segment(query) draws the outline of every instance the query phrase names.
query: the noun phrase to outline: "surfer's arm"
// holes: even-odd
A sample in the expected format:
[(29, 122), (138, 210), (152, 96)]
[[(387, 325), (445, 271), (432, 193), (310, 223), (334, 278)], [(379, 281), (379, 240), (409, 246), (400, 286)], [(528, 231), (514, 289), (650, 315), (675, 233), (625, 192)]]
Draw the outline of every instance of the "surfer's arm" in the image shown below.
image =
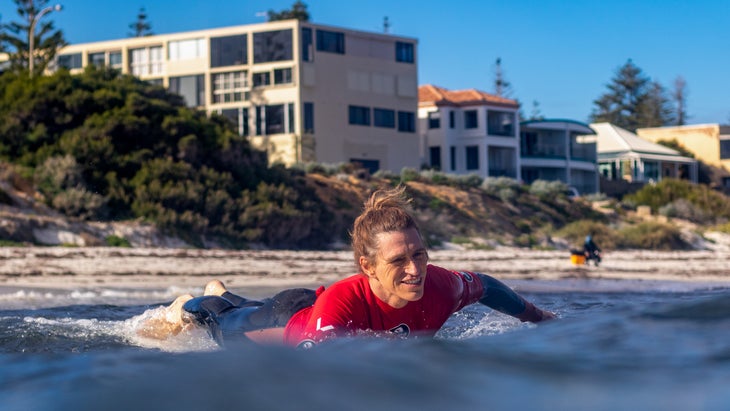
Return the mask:
[(493, 309), (503, 313), (517, 318), (522, 321), (537, 322), (551, 319), (556, 316), (551, 312), (538, 308), (515, 292), (505, 284), (490, 276), (480, 273), (476, 273), (482, 283), (483, 289), (483, 294), (479, 302)]

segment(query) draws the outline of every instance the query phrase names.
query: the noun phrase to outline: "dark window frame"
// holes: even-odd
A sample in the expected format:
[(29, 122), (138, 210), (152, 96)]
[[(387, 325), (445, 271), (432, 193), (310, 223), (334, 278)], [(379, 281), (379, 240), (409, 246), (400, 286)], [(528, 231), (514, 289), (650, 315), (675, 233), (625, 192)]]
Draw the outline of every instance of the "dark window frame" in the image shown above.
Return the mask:
[(465, 110), (464, 113), (464, 129), (474, 129), (478, 128), (478, 111), (476, 110)]
[(471, 145), (465, 147), (466, 163), (466, 170), (470, 171), (479, 169), (479, 145)]
[(348, 108), (348, 122), (350, 125), (369, 126), (371, 125), (371, 110), (369, 107), (349, 105)]
[(344, 32), (340, 32), (318, 29), (316, 31), (316, 45), (317, 51), (339, 54), (345, 54), (345, 36)]
[(413, 43), (409, 43), (397, 41), (395, 45), (395, 58), (396, 62), (409, 63), (415, 63), (415, 46)]
[(390, 109), (378, 108), (373, 108), (373, 125), (377, 127), (388, 128), (396, 128), (396, 119), (395, 110)]
[(215, 37), (210, 38), (209, 44), (210, 50), (210, 68), (233, 66), (248, 64), (248, 51), (247, 34)]
[(397, 116), (398, 114), (398, 132), (411, 132), (416, 133), (416, 124), (415, 120), (416, 116), (414, 112), (398, 111)]

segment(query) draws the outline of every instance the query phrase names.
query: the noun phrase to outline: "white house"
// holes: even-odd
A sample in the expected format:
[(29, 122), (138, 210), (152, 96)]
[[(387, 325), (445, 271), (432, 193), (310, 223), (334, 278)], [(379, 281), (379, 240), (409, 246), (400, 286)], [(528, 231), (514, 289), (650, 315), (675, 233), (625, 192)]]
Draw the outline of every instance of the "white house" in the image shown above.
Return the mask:
[(418, 88), (419, 102), (418, 112), (419, 132), (422, 142), (422, 151), (425, 164), (448, 173), (461, 174), (476, 174), (482, 177), (496, 177), (503, 176), (520, 179), (518, 103), (514, 100), (504, 98), (473, 89), (453, 91), (432, 85), (423, 85)]

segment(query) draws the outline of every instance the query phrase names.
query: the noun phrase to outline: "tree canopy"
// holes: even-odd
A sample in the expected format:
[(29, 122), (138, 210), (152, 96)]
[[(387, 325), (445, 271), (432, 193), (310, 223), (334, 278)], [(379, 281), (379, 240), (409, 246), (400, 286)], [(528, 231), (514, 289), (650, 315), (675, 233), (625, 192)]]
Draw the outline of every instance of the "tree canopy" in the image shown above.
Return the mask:
[(264, 154), (251, 148), (246, 138), (238, 135), (226, 118), (186, 108), (180, 96), (111, 69), (101, 69), (91, 65), (81, 75), (72, 75), (65, 69), (48, 76), (31, 78), (20, 73), (7, 72), (0, 77), (0, 159), (27, 169), (49, 205), (70, 216), (92, 219), (114, 219), (143, 218), (199, 244), (202, 238), (214, 237), (235, 244), (259, 243), (274, 247), (321, 246), (332, 240), (327, 211), (318, 203), (297, 172), (280, 167), (268, 168)]
[(268, 10), (268, 21), (274, 21), (296, 19), (302, 21), (310, 21), (310, 16), (307, 10), (307, 6), (303, 1), (298, 0), (293, 4), (291, 9), (286, 9), (279, 12), (272, 10)]
[[(11, 70), (17, 71), (29, 69), (29, 55), (30, 47), (29, 40), (31, 32), (31, 22), (36, 22), (33, 28), (34, 42), (34, 65), (33, 69), (34, 73), (42, 73), (55, 58), (58, 49), (66, 45), (62, 32), (55, 29), (52, 19), (45, 14), (55, 9), (48, 6), (48, 0), (14, 0), (20, 21), (14, 21), (6, 24), (2, 24), (0, 34), (0, 49), (8, 53)], [(45, 11), (44, 15), (40, 14)]]
[(590, 122), (608, 122), (631, 131), (644, 127), (653, 127), (669, 125), (675, 122), (675, 112), (672, 106), (666, 90), (660, 83), (653, 81), (637, 66), (630, 59), (616, 71), (615, 75), (607, 86), (608, 91), (594, 101), (594, 109), (590, 116)]
[(138, 12), (137, 18), (134, 22), (129, 24), (129, 29), (132, 31), (129, 33), (129, 37), (141, 37), (153, 35), (151, 28), (151, 24), (148, 19), (146, 11), (144, 7), (141, 7)]

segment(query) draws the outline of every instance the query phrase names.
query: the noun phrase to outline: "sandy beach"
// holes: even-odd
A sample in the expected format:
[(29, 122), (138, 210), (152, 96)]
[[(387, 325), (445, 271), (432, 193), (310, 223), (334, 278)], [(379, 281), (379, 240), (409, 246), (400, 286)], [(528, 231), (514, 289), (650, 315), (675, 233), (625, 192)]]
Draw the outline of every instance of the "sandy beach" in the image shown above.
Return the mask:
[[(284, 251), (252, 250), (246, 251), (146, 248), (100, 248), (31, 247), (27, 248), (8, 247), (0, 249), (0, 287), (58, 289), (75, 289), (91, 287), (158, 289), (172, 286), (197, 287), (214, 278), (219, 278), (232, 288), (244, 288), (273, 289), (298, 286), (312, 287), (329, 284), (356, 272), (350, 251)], [(571, 264), (568, 251), (535, 251), (513, 248), (480, 251), (455, 249), (430, 251), (431, 263), (454, 269), (483, 272), (505, 280), (552, 280), (576, 278), (595, 279), (730, 282), (730, 247), (717, 241), (713, 250), (668, 252), (650, 251), (611, 251), (604, 253), (604, 261), (599, 267)]]

